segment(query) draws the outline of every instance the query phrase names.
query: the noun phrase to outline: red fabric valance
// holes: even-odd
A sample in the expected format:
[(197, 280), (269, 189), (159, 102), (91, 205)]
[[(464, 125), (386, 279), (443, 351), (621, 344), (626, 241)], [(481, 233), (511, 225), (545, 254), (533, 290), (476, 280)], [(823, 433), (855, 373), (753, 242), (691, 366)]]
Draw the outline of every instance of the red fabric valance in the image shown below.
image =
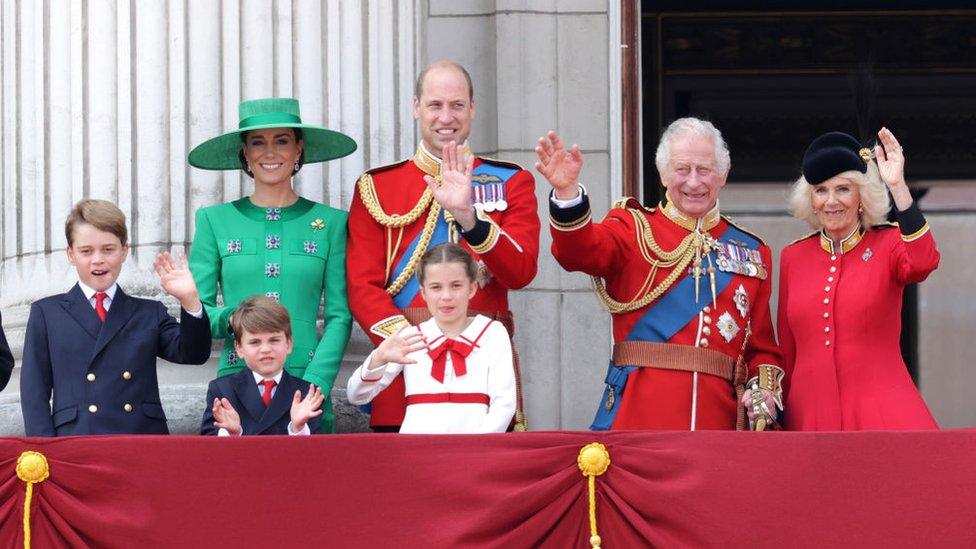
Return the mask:
[(597, 520), (604, 547), (681, 547), (976, 546), (976, 430), (933, 432), (793, 433), (534, 432), (475, 436), (349, 435), (302, 437), (85, 437), (53, 439), (0, 438), (0, 547), (23, 547), (22, 519), (25, 484), (15, 473), (16, 458), (29, 449), (45, 454), (51, 477), (33, 487), (31, 522), (33, 547), (195, 547), (210, 541), (226, 546), (421, 547), (589, 547), (586, 481), (576, 464), (580, 448), (591, 442), (602, 442), (610, 453), (611, 467), (596, 480)]

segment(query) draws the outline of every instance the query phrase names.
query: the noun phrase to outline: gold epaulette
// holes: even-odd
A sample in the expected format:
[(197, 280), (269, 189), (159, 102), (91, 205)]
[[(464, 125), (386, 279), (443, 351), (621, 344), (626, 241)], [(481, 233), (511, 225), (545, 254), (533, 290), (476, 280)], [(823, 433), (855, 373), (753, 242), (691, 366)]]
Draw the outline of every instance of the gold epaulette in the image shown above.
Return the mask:
[(525, 169), (523, 167), (517, 164), (499, 159), (480, 156), (476, 157), (482, 161), (482, 162), (503, 167), (520, 171)]
[(414, 223), (428, 207), (433, 199), (433, 195), (429, 188), (425, 189), (416, 205), (409, 211), (404, 214), (389, 214), (383, 210), (376, 193), (375, 185), (371, 175), (400, 166), (409, 161), (408, 160), (369, 170), (360, 177), (357, 185), (360, 197), (371, 217), (383, 226), (391, 228), (400, 228)]
[(900, 226), (898, 222), (892, 221), (886, 221), (872, 226), (871, 229), (874, 230), (888, 228), (899, 228)]
[(623, 196), (612, 203), (611, 209), (632, 209), (652, 213), (655, 211), (655, 207), (647, 207), (641, 204), (640, 201), (633, 197)]
[(802, 241), (812, 237), (820, 235), (820, 231), (815, 231), (811, 233), (796, 239), (788, 244), (789, 245), (795, 244)]
[(743, 228), (741, 225), (734, 221), (728, 216), (723, 214), (721, 216), (726, 222), (735, 227), (739, 230), (751, 236), (757, 240), (761, 245), (766, 245), (765, 240), (753, 231)]

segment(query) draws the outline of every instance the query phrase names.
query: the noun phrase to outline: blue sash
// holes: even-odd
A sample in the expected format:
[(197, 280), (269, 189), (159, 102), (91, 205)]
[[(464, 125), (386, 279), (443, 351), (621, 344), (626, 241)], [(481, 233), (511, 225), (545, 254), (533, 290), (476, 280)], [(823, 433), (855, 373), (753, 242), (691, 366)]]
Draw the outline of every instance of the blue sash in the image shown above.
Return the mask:
[[(695, 303), (695, 279), (687, 273), (684, 277), (648, 308), (633, 327), (627, 336), (625, 341), (642, 341), (658, 343), (666, 342), (700, 314), (703, 308), (712, 303), (709, 276), (706, 274), (699, 278), (699, 302)], [(637, 370), (636, 366), (616, 366), (610, 359), (605, 382), (607, 386), (604, 391), (593, 423), (590, 428), (594, 430), (608, 430), (612, 425), (620, 405), (629, 375)], [(730, 224), (725, 232), (717, 240), (721, 242), (740, 241), (753, 250), (761, 245), (758, 240)], [(734, 273), (716, 270), (716, 296), (720, 296), (733, 279)], [(611, 386), (616, 394), (613, 405), (608, 411), (606, 405)], [(713, 265), (717, 264), (717, 259), (713, 250), (709, 255)]]

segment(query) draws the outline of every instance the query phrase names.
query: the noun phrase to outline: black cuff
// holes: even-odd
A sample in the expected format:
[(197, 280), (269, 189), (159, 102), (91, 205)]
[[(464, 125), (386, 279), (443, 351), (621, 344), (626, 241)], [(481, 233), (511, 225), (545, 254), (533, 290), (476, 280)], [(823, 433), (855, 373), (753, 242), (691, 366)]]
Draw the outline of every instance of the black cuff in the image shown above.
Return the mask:
[(477, 247), (485, 243), (489, 236), (491, 231), (490, 231), (492, 224), (476, 216), (476, 222), (473, 228), (469, 231), (464, 231), (460, 224), (454, 221), (456, 227), (458, 231), (469, 244), (473, 247)]
[(916, 201), (913, 201), (910, 207), (903, 211), (896, 210), (896, 214), (901, 234), (907, 236), (914, 235), (923, 229), (926, 225), (926, 221), (921, 211), (918, 207)]
[(574, 206), (563, 208), (558, 207), (552, 200), (554, 197), (554, 190), (550, 192), (549, 201), (549, 212), (552, 220), (561, 225), (571, 225), (590, 214), (590, 208), (588, 196), (585, 192), (582, 195), (582, 199), (580, 203)]

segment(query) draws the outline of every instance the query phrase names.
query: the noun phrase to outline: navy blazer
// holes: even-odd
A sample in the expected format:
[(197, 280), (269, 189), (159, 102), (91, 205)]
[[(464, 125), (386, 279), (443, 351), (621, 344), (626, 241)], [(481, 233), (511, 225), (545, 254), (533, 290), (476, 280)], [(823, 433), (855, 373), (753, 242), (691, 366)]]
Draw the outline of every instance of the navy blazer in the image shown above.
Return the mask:
[(0, 323), (0, 392), (4, 389), (8, 383), (14, 366), (14, 359), (11, 352), (2, 327)]
[[(303, 398), (308, 392), (311, 386), (308, 382), (284, 372), (269, 405), (265, 406), (251, 370), (245, 368), (239, 372), (218, 378), (209, 383), (206, 405), (201, 426), (201, 435), (216, 435), (218, 430), (214, 425), (212, 407), (215, 398), (227, 398), (240, 417), (243, 435), (287, 435), (291, 405), (296, 390), (300, 390)], [(308, 427), (312, 433), (317, 433), (321, 416), (309, 420)]]
[[(103, 323), (77, 283), (68, 293), (43, 298), (33, 303), (27, 325), (20, 381), (21, 399), (26, 435), (33, 436), (107, 434), (168, 434), (166, 419), (160, 400), (156, 369), (157, 357), (180, 364), (204, 364), (209, 357), (211, 350), (210, 324), (205, 312), (200, 320), (182, 310), (180, 324), (171, 316), (161, 302), (128, 296), (119, 287)], [(53, 391), (53, 406), (48, 405)]]

